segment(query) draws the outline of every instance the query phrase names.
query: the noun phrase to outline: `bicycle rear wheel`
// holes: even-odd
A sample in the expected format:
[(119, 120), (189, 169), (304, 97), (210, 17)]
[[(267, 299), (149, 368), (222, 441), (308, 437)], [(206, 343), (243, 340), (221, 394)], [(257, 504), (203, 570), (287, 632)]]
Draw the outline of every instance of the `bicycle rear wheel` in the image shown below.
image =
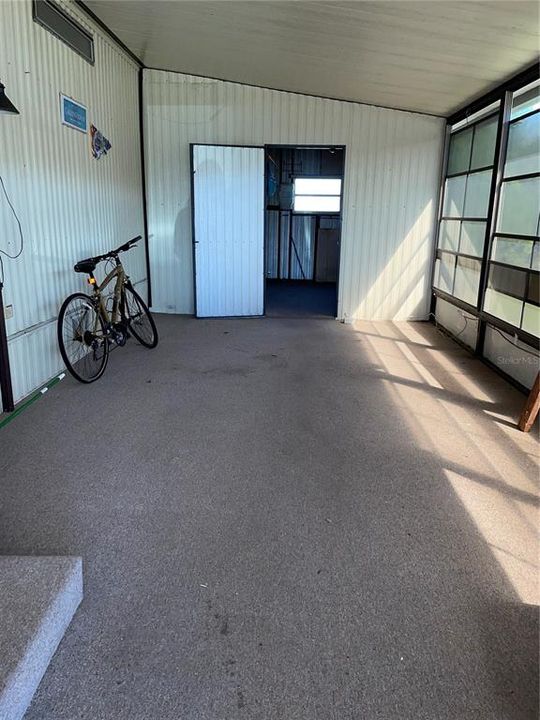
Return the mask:
[(57, 327), (59, 348), (67, 370), (79, 381), (85, 383), (91, 383), (100, 378), (106, 367), (109, 355), (109, 341), (105, 334), (105, 329), (103, 321), (91, 299), (85, 293), (75, 293), (65, 300), (60, 310)]
[(152, 349), (158, 344), (158, 335), (156, 325), (148, 308), (142, 299), (130, 284), (124, 287), (122, 298), (122, 311), (130, 331), (137, 340), (146, 347)]

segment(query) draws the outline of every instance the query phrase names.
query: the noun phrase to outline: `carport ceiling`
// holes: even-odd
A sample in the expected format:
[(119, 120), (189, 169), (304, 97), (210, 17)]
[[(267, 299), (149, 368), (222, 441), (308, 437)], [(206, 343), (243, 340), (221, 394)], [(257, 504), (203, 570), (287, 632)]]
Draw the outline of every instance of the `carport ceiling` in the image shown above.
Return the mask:
[(177, 1), (87, 0), (86, 4), (146, 66), (273, 88), (442, 115), (447, 115), (535, 61), (538, 52), (539, 4), (525, 0), (465, 1), (439, 0), (425, 1), (389, 0), (346, 2), (322, 2), (249, 0), (245, 1)]

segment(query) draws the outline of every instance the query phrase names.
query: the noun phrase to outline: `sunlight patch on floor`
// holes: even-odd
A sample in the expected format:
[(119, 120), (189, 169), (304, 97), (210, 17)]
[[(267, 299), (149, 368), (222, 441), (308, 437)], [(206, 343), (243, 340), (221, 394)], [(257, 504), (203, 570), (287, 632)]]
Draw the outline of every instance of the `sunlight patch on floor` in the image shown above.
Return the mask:
[[(474, 381), (464, 370), (461, 351), (456, 343), (456, 349), (459, 353), (457, 357), (446, 350), (434, 347), (428, 347), (425, 352), (425, 363), (436, 364), (440, 370), (445, 371), (454, 380), (458, 383), (460, 392), (468, 393), (472, 398), (488, 402), (494, 402), (493, 396), (487, 393), (480, 387), (479, 383)], [(411, 323), (400, 323), (399, 328), (405, 337), (411, 341), (417, 342), (418, 331), (411, 329)]]
[(422, 379), (431, 387), (435, 388), (442, 389), (442, 386), (422, 363), (418, 361), (414, 354), (403, 341), (397, 341), (396, 345), (406, 359), (410, 361), (413, 366)]
[(472, 482), (469, 478), (449, 470), (444, 470), (455, 491), (522, 601), (531, 604), (539, 604), (537, 536), (538, 512), (533, 497), (529, 502), (508, 498), (501, 490)]
[(458, 349), (455, 354), (436, 347), (438, 336), (433, 328), (433, 343), (426, 343), (425, 334), (421, 338), (413, 323), (397, 323), (390, 329), (387, 323), (360, 323), (357, 327), (363, 348), (368, 349), (372, 361), (420, 449), (432, 454), (441, 460), (446, 477), (497, 561), (523, 601), (530, 604), (539, 604), (538, 570), (539, 566), (539, 548), (538, 473), (534, 474), (532, 459), (538, 461), (538, 444), (535, 438), (518, 432), (512, 414), (503, 412), (510, 399), (515, 404), (514, 388), (496, 382), (487, 392), (482, 385), (482, 377), (473, 376), (477, 365)]

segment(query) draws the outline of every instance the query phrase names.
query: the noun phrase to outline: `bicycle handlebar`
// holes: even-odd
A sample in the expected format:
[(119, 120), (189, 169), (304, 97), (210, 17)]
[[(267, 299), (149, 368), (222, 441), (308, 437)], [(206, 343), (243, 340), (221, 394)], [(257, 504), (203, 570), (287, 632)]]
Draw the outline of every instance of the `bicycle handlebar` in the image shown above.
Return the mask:
[(107, 259), (113, 257), (117, 256), (120, 252), (124, 252), (130, 250), (134, 245), (143, 238), (139, 235), (127, 242), (120, 246), (116, 249), (104, 254), (97, 256), (92, 257), (87, 259), (87, 261), (93, 261), (97, 263)]
[(122, 245), (115, 250), (109, 252), (105, 255), (110, 256), (115, 255), (121, 252), (127, 251), (131, 249), (135, 244), (143, 238), (139, 235), (127, 242)]

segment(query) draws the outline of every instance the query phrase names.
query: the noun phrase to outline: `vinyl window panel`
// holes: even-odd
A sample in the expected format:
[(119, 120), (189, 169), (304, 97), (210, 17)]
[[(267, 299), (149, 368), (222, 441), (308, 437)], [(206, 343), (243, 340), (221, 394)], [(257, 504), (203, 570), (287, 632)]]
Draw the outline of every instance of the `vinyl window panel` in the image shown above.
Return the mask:
[(469, 127), (452, 134), (450, 139), (447, 169), (447, 176), (463, 174), (476, 170), (493, 166), (498, 123), (498, 115), (495, 114)]
[(523, 301), (517, 298), (510, 296), (488, 287), (486, 291), (484, 305), (484, 310), (488, 313), (496, 317), (517, 327), (520, 327), (521, 319), (523, 308)]
[(488, 171), (473, 173), (468, 176), (465, 193), (464, 213), (464, 217), (473, 218), (486, 218), (488, 213), (489, 198), (491, 185), (492, 171)]
[(443, 220), (441, 223), (439, 237), (439, 248), (454, 252), (457, 252), (459, 247), (460, 225), (460, 220)]
[(533, 249), (533, 241), (521, 238), (509, 238), (496, 236), (493, 241), (491, 258), (492, 260), (522, 268), (529, 268), (531, 265), (531, 261)]
[(452, 135), (450, 139), (448, 162), (447, 171), (447, 175), (467, 172), (470, 166), (471, 150), (474, 128), (470, 127)]
[(522, 329), (540, 338), (540, 306), (525, 303), (523, 310)]
[(455, 270), (456, 256), (445, 253), (442, 253), (436, 261), (435, 268), (435, 274), (434, 285), (440, 290), (449, 294), (452, 294), (453, 290)]
[(488, 286), (494, 290), (521, 298), (525, 296), (527, 273), (523, 270), (492, 264), (490, 268)]
[(479, 257), (483, 257), (486, 231), (486, 222), (476, 221), (462, 221), (461, 226), (459, 252), (463, 254)]
[(523, 88), (513, 93), (511, 116), (512, 120), (520, 117), (535, 110), (540, 109), (540, 79), (538, 79)]
[(497, 229), (499, 233), (507, 233), (516, 235), (539, 236), (540, 210), (540, 176), (538, 177), (510, 180), (502, 184), (498, 222)]
[(475, 127), (472, 151), (470, 167), (471, 170), (492, 166), (494, 162), (495, 147), (497, 134), (498, 122), (498, 116), (495, 115), (480, 123)]
[(457, 259), (453, 292), (454, 296), (476, 307), (478, 294), (481, 268), (481, 261), (463, 257), (458, 257)]
[(467, 176), (460, 176), (446, 179), (445, 187), (443, 209), (443, 217), (458, 218), (463, 217), (466, 184), (467, 180)]
[(510, 124), (509, 129), (506, 162), (504, 174), (506, 178), (521, 175), (540, 173), (540, 111)]

